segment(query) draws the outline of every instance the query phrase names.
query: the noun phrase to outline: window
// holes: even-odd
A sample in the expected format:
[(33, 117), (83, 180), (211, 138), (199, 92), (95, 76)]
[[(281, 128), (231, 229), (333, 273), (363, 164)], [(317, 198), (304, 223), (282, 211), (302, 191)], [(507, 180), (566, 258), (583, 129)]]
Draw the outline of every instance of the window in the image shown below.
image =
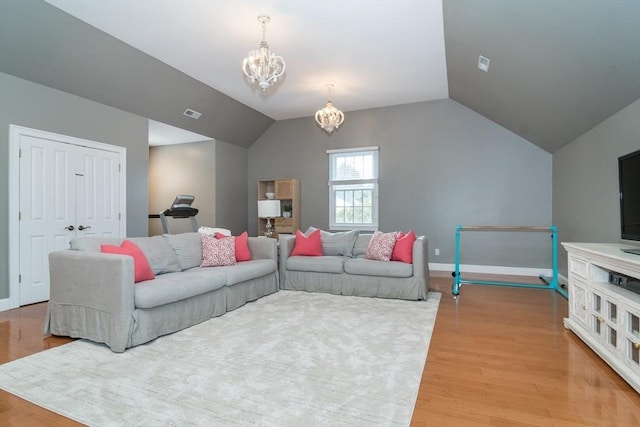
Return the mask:
[(329, 182), (330, 204), (330, 229), (348, 229), (375, 230), (378, 226), (378, 147), (366, 147), (355, 149), (333, 150), (326, 151), (329, 155)]

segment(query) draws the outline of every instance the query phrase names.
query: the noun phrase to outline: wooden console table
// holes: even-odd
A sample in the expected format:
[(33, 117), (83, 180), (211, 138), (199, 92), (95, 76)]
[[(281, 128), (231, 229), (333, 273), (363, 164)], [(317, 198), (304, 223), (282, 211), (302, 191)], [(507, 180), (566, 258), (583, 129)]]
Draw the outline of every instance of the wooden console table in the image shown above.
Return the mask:
[(569, 317), (563, 320), (565, 327), (571, 330), (608, 364), (640, 394), (640, 294), (610, 283), (610, 281), (626, 280), (630, 283), (640, 281), (640, 255), (630, 254), (621, 251), (630, 246), (618, 244), (577, 243), (561, 243), (568, 252), (569, 284)]

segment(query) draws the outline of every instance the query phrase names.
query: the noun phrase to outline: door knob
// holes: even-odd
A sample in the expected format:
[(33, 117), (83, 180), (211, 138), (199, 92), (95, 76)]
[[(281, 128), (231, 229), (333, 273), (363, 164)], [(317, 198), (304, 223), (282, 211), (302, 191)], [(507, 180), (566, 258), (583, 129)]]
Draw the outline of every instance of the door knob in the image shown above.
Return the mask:
[(64, 228), (67, 230), (72, 231), (76, 228), (72, 225), (70, 225)]
[(90, 226), (86, 226), (86, 227), (82, 225), (81, 225), (77, 228), (81, 231), (86, 229), (90, 229), (92, 227)]

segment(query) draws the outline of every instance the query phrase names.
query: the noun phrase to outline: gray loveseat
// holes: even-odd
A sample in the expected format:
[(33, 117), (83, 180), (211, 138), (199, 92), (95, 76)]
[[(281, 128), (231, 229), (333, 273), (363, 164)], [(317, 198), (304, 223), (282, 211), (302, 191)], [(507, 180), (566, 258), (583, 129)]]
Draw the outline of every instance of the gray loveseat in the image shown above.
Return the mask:
[(381, 261), (364, 259), (372, 234), (359, 234), (351, 250), (338, 250), (337, 254), (318, 256), (290, 256), (295, 244), (295, 235), (279, 235), (280, 289), (332, 293), (332, 294), (418, 300), (426, 299), (429, 287), (428, 252), (427, 239), (423, 236), (419, 236), (413, 245), (413, 264), (394, 261)]
[(160, 336), (174, 332), (223, 314), (278, 290), (277, 247), (275, 240), (260, 238), (247, 238), (252, 259), (229, 266), (201, 268), (202, 256), (200, 233), (176, 234), (129, 239), (145, 253), (156, 279), (134, 283), (134, 263), (131, 256), (100, 253), (101, 244), (119, 245), (125, 239), (92, 237), (73, 239), (70, 250), (52, 252), (49, 256), (51, 292), (44, 333), (87, 339), (106, 344), (115, 352), (122, 352), (127, 348), (147, 342)]

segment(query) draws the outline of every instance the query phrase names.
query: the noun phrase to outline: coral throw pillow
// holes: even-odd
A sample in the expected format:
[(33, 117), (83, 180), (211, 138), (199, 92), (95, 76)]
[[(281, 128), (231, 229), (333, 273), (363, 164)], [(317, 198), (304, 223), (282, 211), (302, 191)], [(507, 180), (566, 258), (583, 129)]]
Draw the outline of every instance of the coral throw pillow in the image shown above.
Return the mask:
[(394, 246), (396, 242), (396, 232), (387, 233), (383, 233), (377, 230), (372, 237), (367, 249), (365, 257), (367, 259), (385, 261), (390, 261)]
[(398, 261), (406, 263), (412, 263), (413, 259), (412, 252), (413, 248), (413, 244), (417, 238), (415, 232), (412, 230), (406, 234), (401, 231), (397, 234), (396, 242), (391, 256), (391, 261)]
[(202, 250), (203, 259), (201, 267), (227, 266), (236, 264), (235, 245), (234, 238), (217, 239), (216, 237), (203, 234), (201, 234)]
[[(246, 231), (238, 236), (233, 236), (235, 243), (235, 253), (236, 261), (239, 262), (248, 261), (252, 259), (250, 250), (248, 244), (248, 234)], [(220, 239), (228, 238), (231, 237), (219, 232), (215, 232), (215, 238)]]
[(154, 274), (146, 256), (140, 248), (132, 242), (126, 239), (120, 246), (109, 245), (105, 244), (101, 245), (101, 253), (128, 255), (134, 258), (134, 282), (137, 283), (142, 281), (151, 280), (155, 278)]
[(323, 256), (321, 234), (320, 229), (317, 229), (307, 236), (299, 230), (296, 231), (295, 245), (290, 256)]

